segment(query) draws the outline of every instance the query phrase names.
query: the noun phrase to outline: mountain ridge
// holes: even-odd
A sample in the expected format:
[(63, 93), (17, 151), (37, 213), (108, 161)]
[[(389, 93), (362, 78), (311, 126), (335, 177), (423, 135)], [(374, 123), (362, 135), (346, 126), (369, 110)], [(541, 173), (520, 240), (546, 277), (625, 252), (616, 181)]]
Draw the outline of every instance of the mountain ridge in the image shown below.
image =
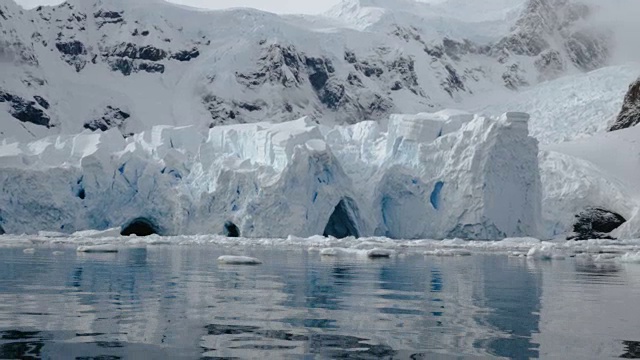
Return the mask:
[[(514, 91), (571, 72), (591, 70), (604, 65), (611, 50), (606, 47), (606, 37), (596, 31), (573, 32), (572, 25), (588, 16), (588, 11), (579, 12), (567, 0), (530, 0), (511, 30), (498, 41), (485, 43), (447, 36), (400, 11), (392, 12), (388, 19), (367, 30), (338, 26), (332, 18), (281, 16), (256, 10), (197, 11), (156, 0), (131, 3), (119, 0), (71, 1), (57, 6), (23, 10), (12, 0), (0, 8), (7, 18), (0, 26), (3, 47), (0, 89), (6, 114), (1, 136), (32, 139), (57, 132), (67, 133), (116, 126), (127, 136), (158, 124), (177, 125), (195, 125), (203, 129), (221, 124), (254, 122), (268, 119), (277, 122), (308, 116), (325, 123), (351, 123), (371, 119), (381, 119), (395, 112), (411, 113), (435, 110), (454, 105), (481, 93), (505, 87)], [(349, 1), (344, 4), (381, 4), (379, 0)], [(540, 34), (538, 25), (550, 23), (550, 27)], [(36, 96), (46, 101), (47, 109), (37, 100)], [(410, 6), (429, 6), (403, 1)]]

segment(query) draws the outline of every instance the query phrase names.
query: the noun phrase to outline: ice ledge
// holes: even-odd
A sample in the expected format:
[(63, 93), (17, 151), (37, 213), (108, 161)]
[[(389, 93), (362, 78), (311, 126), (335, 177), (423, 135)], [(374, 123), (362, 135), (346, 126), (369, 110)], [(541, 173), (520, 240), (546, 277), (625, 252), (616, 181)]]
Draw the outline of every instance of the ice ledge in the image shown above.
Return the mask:
[(0, 194), (0, 226), (8, 233), (28, 233), (40, 231), (74, 232), (79, 230), (121, 227), (136, 221), (146, 224), (145, 231), (159, 232), (163, 235), (186, 234), (223, 234), (232, 226), (238, 235), (246, 237), (276, 237), (317, 235), (356, 236), (384, 235), (393, 238), (444, 238), (454, 236), (472, 239), (495, 239), (513, 236), (538, 236), (541, 197), (537, 143), (520, 124), (526, 124), (528, 114), (508, 113), (497, 119), (450, 110), (433, 114), (393, 115), (385, 132), (375, 121), (327, 129), (303, 119), (281, 124), (264, 123), (215, 127), (205, 137), (193, 127), (158, 127), (125, 140), (111, 132), (52, 137), (25, 144), (0, 144), (0, 180), (3, 190)]

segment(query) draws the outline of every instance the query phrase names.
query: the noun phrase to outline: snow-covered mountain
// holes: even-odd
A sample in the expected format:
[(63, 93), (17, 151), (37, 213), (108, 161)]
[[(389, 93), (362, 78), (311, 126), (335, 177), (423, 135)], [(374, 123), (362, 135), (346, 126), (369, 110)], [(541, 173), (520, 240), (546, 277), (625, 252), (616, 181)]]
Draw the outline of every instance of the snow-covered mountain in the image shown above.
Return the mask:
[(591, 7), (566, 0), (494, 0), (474, 7), (462, 0), (449, 0), (436, 5), (406, 0), (346, 0), (323, 16), (281, 16), (249, 9), (203, 11), (170, 4), (160, 0), (70, 0), (56, 7), (41, 7), (26, 11), (10, 0), (0, 3), (0, 136), (29, 140), (52, 134), (118, 128), (126, 136), (157, 125), (197, 125), (201, 130), (221, 124), (248, 123), (268, 120), (279, 122), (309, 116), (321, 123), (353, 123), (369, 119), (382, 119), (393, 113), (412, 113), (437, 110), (501, 91), (513, 92), (562, 75), (596, 69), (606, 64), (611, 54), (608, 32), (595, 25), (588, 26)]

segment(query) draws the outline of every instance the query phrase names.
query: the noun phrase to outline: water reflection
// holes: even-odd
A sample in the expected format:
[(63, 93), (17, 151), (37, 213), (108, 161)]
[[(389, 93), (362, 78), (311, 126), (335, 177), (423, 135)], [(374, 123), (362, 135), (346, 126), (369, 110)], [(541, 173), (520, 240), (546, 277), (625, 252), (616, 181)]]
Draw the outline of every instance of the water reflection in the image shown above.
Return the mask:
[(0, 358), (5, 359), (32, 358), (41, 358), (41, 351), (46, 341), (51, 339), (45, 339), (39, 331), (29, 331), (7, 330), (5, 331), (0, 331)]
[(484, 283), (482, 296), (478, 300), (482, 305), (492, 310), (484, 317), (484, 321), (491, 326), (498, 329), (507, 336), (496, 338), (482, 343), (481, 347), (487, 347), (492, 354), (504, 357), (525, 359), (539, 357), (538, 344), (532, 343), (532, 334), (538, 332), (539, 317), (542, 283), (542, 278), (540, 273), (528, 271), (522, 271), (522, 268), (515, 268), (509, 264), (509, 258), (502, 256), (493, 256), (492, 262), (485, 261), (480, 264), (483, 274), (489, 276)]
[[(40, 249), (30, 256), (19, 249), (1, 249), (0, 255), (0, 358), (177, 358), (266, 358), (425, 359), (444, 354), (462, 356), (528, 358), (552, 354), (573, 344), (562, 344), (552, 319), (562, 324), (576, 317), (563, 307), (568, 301), (586, 308), (582, 301), (597, 301), (602, 286), (616, 284), (619, 299), (634, 299), (638, 286), (619, 287), (618, 283), (628, 283), (627, 268), (565, 262), (561, 265), (511, 260), (505, 256), (485, 255), (457, 258), (441, 258), (412, 255), (389, 259), (325, 258), (314, 252), (265, 249), (226, 249), (159, 246), (125, 250), (115, 254), (77, 255), (72, 248), (55, 257)], [(571, 327), (576, 336), (607, 344), (605, 357), (618, 357), (622, 351), (620, 339), (634, 338), (635, 327), (625, 326), (614, 316), (618, 332), (606, 338), (599, 332), (580, 332), (588, 326)], [(220, 266), (213, 260), (225, 253), (241, 253), (262, 259), (264, 264), (258, 267)], [(611, 276), (610, 283), (580, 281), (581, 277), (604, 272)], [(638, 356), (638, 343), (624, 341), (624, 358)], [(590, 325), (609, 329), (606, 319)], [(614, 310), (599, 306), (601, 312)]]

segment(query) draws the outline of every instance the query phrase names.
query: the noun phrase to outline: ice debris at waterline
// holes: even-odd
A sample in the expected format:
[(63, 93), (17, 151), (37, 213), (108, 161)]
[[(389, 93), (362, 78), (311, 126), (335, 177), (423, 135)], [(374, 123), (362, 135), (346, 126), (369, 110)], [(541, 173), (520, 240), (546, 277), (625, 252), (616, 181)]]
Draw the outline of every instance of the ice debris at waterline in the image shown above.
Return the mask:
[[(310, 254), (319, 256), (329, 261), (333, 259), (347, 258), (363, 260), (370, 259), (372, 255), (387, 255), (391, 258), (418, 255), (443, 258), (472, 256), (478, 254), (492, 254), (524, 259), (530, 261), (564, 261), (573, 257), (578, 261), (629, 263), (634, 266), (640, 263), (640, 239), (630, 240), (609, 240), (602, 239), (582, 241), (568, 241), (564, 240), (544, 241), (533, 238), (510, 238), (494, 241), (471, 241), (459, 239), (435, 240), (401, 240), (382, 237), (366, 237), (359, 238), (349, 237), (342, 239), (321, 236), (276, 238), (230, 238), (217, 235), (184, 235), (172, 237), (126, 237), (118, 236), (98, 238), (63, 237), (38, 235), (1, 235), (0, 240), (0, 248), (31, 249), (42, 256), (63, 254), (52, 250), (65, 250), (70, 246), (91, 252), (97, 250), (125, 252), (133, 250), (153, 251), (155, 247), (176, 246), (180, 247), (199, 246), (211, 246), (222, 249), (228, 249), (230, 253), (238, 253), (247, 248), (283, 249), (290, 250), (299, 256), (305, 251)], [(236, 256), (228, 255), (219, 260), (220, 264), (236, 259)]]
[(77, 252), (80, 253), (114, 253), (118, 252), (118, 250), (117, 246), (110, 244), (103, 244), (101, 245), (92, 245), (80, 246), (77, 248)]
[(345, 126), (328, 127), (316, 124), (306, 118), (281, 124), (261, 123), (213, 127), (204, 137), (195, 127), (157, 126), (150, 130), (124, 139), (117, 130), (50, 137), (28, 143), (4, 141), (0, 144), (0, 224), (7, 233), (63, 232), (120, 227), (123, 234), (224, 234), (249, 238), (324, 235), (337, 237), (382, 236), (407, 239), (459, 237), (469, 239), (499, 239), (512, 236), (538, 236), (541, 216), (541, 192), (537, 141), (528, 135), (528, 114), (508, 113), (496, 119), (450, 110), (436, 113), (391, 116), (386, 125), (371, 121)]
[(226, 255), (218, 257), (218, 262), (223, 264), (234, 265), (258, 265), (263, 263), (259, 259), (251, 257), (245, 256), (237, 256)]

